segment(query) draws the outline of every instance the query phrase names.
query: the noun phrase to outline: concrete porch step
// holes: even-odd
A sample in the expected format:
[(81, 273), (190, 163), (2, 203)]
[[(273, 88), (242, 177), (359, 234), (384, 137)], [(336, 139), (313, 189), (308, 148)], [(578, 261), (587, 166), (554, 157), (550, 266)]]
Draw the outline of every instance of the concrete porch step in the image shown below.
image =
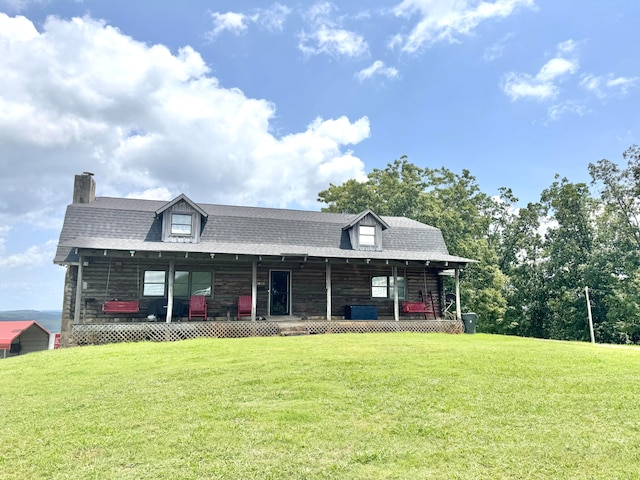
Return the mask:
[(279, 327), (279, 334), (282, 336), (295, 336), (308, 335), (310, 334), (308, 326), (302, 325), (282, 325), (282, 323)]

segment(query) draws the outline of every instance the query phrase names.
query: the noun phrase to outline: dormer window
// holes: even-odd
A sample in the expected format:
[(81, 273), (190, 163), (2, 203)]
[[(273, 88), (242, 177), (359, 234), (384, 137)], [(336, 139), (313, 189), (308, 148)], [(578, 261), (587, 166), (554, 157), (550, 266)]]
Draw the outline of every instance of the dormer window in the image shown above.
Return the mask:
[(360, 225), (359, 228), (359, 245), (364, 246), (376, 246), (375, 235), (376, 229), (374, 226), (370, 226)]
[(171, 216), (171, 235), (192, 235), (192, 215), (186, 214), (181, 214), (173, 213)]
[(351, 247), (355, 250), (370, 251), (382, 251), (383, 231), (389, 228), (389, 225), (380, 217), (370, 210), (366, 210), (352, 218), (350, 222), (343, 227), (343, 230), (348, 232)]
[(202, 208), (190, 200), (183, 193), (173, 200), (164, 205), (155, 212), (156, 216), (161, 219), (162, 225), (162, 242), (185, 243), (199, 243), (203, 227), (207, 219), (208, 215)]

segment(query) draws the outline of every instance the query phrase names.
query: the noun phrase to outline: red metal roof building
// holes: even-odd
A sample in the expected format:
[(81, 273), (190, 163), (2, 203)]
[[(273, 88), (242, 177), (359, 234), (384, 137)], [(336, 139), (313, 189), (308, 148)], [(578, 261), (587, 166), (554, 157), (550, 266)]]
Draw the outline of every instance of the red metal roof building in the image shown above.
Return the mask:
[(50, 333), (35, 321), (28, 320), (22, 321), (0, 321), (0, 358), (6, 358), (11, 356), (43, 350), (47, 350), (49, 346)]

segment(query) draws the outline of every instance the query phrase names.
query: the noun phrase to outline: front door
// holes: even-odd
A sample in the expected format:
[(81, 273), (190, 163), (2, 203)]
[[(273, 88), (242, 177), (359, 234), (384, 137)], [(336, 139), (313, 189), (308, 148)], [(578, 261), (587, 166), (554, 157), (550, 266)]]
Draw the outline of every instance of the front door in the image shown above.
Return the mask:
[(270, 284), (269, 311), (271, 316), (286, 315), (290, 315), (290, 271), (274, 271), (276, 270), (270, 272)]

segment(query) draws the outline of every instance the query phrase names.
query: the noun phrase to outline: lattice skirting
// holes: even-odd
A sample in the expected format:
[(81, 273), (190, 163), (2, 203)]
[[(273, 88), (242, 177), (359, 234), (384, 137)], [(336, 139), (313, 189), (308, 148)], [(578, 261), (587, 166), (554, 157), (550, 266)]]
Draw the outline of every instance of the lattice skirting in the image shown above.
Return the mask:
[(456, 320), (429, 320), (425, 321), (329, 321), (277, 322), (266, 321), (246, 322), (239, 321), (227, 322), (152, 323), (100, 324), (74, 325), (72, 331), (73, 343), (78, 345), (89, 344), (102, 344), (124, 342), (155, 341), (175, 341), (203, 337), (215, 337), (222, 338), (300, 334), (359, 333), (407, 332), (459, 334), (464, 332), (463, 322)]

